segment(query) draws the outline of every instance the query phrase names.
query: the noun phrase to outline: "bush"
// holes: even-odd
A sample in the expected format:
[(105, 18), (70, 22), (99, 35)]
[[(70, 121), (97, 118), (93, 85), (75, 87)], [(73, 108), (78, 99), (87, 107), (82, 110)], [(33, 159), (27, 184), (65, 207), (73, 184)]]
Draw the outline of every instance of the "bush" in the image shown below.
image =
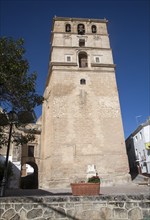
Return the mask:
[(100, 179), (99, 176), (93, 176), (89, 178), (88, 181), (90, 183), (100, 183)]

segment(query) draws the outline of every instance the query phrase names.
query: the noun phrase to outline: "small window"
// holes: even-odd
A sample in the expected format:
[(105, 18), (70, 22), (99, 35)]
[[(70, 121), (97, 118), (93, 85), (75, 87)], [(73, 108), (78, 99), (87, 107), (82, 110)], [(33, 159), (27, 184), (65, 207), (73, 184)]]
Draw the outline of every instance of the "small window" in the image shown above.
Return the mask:
[(100, 63), (100, 57), (95, 57), (95, 61), (96, 63)]
[(138, 137), (136, 135), (135, 137), (135, 141), (138, 141)]
[(66, 24), (66, 32), (71, 32), (71, 25), (70, 24)]
[(30, 145), (28, 147), (28, 157), (34, 157), (34, 146)]
[(69, 56), (67, 56), (67, 62), (70, 62), (71, 61), (71, 57)]
[(67, 62), (71, 62), (72, 60), (72, 56), (70, 55), (65, 55), (65, 61)]
[(80, 82), (81, 85), (85, 85), (86, 84), (86, 80), (85, 79), (81, 79)]
[(79, 45), (80, 47), (84, 47), (85, 45), (85, 39), (79, 39)]
[(84, 24), (78, 24), (78, 34), (82, 34), (81, 35), (85, 34), (85, 29)]
[(142, 139), (142, 132), (140, 132), (140, 139)]
[(91, 30), (92, 28), (92, 33), (96, 33), (97, 32), (97, 28), (96, 25), (92, 25)]

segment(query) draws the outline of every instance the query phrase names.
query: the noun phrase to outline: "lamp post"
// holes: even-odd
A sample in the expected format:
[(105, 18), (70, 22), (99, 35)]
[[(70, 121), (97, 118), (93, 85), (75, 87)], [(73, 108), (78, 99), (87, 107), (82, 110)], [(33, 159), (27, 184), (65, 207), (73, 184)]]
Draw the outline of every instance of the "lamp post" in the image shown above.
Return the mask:
[(9, 134), (8, 139), (7, 150), (5, 164), (4, 169), (4, 173), (1, 185), (1, 189), (0, 196), (1, 197), (5, 196), (5, 189), (7, 181), (8, 168), (9, 162), (9, 155), (11, 139), (13, 126), (14, 125), (18, 123), (24, 124), (33, 123), (35, 122), (36, 118), (35, 114), (32, 110), (31, 112), (27, 111), (21, 111), (17, 113), (15, 111), (11, 111), (7, 114), (4, 113), (0, 114), (0, 117), (1, 121), (0, 125), (9, 125)]
[(1, 185), (1, 190), (0, 195), (1, 197), (5, 195), (5, 190), (7, 179), (8, 170), (9, 160), (9, 155), (10, 147), (12, 132), (13, 124), (15, 124), (17, 122), (18, 118), (17, 114), (13, 111), (10, 111), (8, 114), (8, 119), (10, 127), (9, 128), (9, 134), (7, 148), (6, 161), (5, 159), (4, 173)]

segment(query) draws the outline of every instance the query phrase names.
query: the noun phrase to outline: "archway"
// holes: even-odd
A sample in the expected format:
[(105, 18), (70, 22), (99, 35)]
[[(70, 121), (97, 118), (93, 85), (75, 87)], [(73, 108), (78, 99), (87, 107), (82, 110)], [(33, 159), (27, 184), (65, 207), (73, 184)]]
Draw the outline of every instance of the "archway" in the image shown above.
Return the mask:
[(79, 62), (79, 67), (82, 68), (88, 67), (88, 57), (86, 52), (80, 52), (78, 56)]
[(34, 162), (26, 162), (26, 164), (23, 164), (22, 169), (22, 174), (20, 184), (20, 188), (25, 189), (38, 189), (38, 167), (36, 163)]

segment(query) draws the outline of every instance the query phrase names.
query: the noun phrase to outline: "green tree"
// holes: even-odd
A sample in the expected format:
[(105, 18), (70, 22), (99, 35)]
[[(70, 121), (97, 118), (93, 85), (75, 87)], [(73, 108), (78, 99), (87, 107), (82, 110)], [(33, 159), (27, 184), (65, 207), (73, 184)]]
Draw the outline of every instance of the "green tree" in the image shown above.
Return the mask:
[(36, 106), (40, 104), (41, 104), (42, 98), (42, 97), (37, 94), (35, 90), (37, 74), (35, 72), (31, 74), (29, 72), (29, 65), (28, 61), (24, 58), (25, 50), (23, 46), (24, 42), (23, 38), (15, 41), (11, 38), (0, 38), (0, 82), (1, 90), (0, 94), (1, 106), (7, 110), (11, 108), (12, 110), (12, 108), (17, 111), (24, 110), (31, 110)]
[[(36, 82), (37, 76), (36, 72), (32, 73), (29, 73), (29, 63), (23, 54), (25, 54), (24, 41), (22, 38), (15, 40), (12, 38), (1, 37), (0, 40), (0, 111), (6, 112), (6, 113), (13, 109), (17, 113), (20, 111), (31, 111), (37, 106), (41, 104), (43, 100), (43, 97), (37, 94), (36, 89)], [(3, 127), (1, 125), (0, 130), (0, 145), (6, 141), (6, 137), (3, 131)]]

